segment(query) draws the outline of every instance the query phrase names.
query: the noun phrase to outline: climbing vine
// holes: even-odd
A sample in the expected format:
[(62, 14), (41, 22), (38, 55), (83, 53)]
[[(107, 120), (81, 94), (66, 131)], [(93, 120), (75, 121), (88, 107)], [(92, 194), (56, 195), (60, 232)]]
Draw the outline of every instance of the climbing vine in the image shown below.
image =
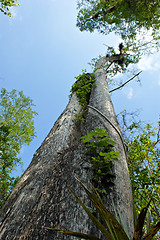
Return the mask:
[(86, 73), (86, 70), (82, 70), (82, 74), (74, 78), (78, 80), (74, 83), (70, 92), (71, 92), (70, 97), (72, 93), (75, 92), (79, 100), (79, 102), (82, 107), (82, 112), (80, 114), (76, 114), (77, 119), (84, 121), (86, 116), (87, 110), (87, 105), (88, 105), (91, 92), (91, 89), (94, 84), (95, 87), (94, 81), (95, 83), (95, 77), (94, 73)]
[(112, 163), (113, 161), (118, 159), (119, 155), (119, 153), (114, 151), (112, 151), (112, 149), (116, 143), (112, 140), (110, 140), (107, 134), (106, 129), (102, 129), (96, 128), (94, 132), (90, 132), (87, 136), (80, 137), (85, 140), (82, 141), (87, 144), (88, 150), (87, 154), (92, 157), (91, 158), (92, 166), (94, 170), (94, 180), (96, 181), (97, 185), (97, 189), (98, 191), (106, 194), (107, 193), (105, 188), (109, 187), (113, 185), (113, 181), (114, 175), (112, 172)]

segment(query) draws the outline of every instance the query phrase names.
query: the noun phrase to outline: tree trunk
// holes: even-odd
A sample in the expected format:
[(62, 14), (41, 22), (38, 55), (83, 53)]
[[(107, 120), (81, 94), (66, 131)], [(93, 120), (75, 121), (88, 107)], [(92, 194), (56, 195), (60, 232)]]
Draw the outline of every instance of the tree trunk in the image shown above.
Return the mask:
[[(101, 67), (107, 59), (103, 58), (98, 61), (95, 77), (96, 86), (92, 88), (89, 103), (88, 111), (85, 123), (76, 119), (75, 114), (79, 114), (82, 109), (77, 98), (76, 94), (72, 94), (69, 104), (56, 122), (48, 135), (40, 147), (35, 153), (30, 165), (21, 178), (9, 198), (1, 213), (1, 218), (0, 239), (5, 240), (13, 240), (32, 239), (36, 240), (69, 239), (77, 239), (77, 238), (65, 236), (46, 229), (46, 227), (56, 227), (93, 234), (102, 238), (101, 234), (96, 230), (86, 214), (74, 198), (67, 189), (69, 185), (78, 194), (85, 203), (89, 205), (87, 198), (77, 182), (73, 179), (76, 175), (89, 189), (93, 178), (93, 172), (90, 160), (86, 153), (86, 146), (80, 138), (97, 128), (105, 128), (110, 138), (116, 142), (114, 150), (119, 152), (120, 156), (118, 160), (113, 162), (113, 171), (115, 175), (113, 187), (108, 188), (108, 195), (103, 199), (108, 209), (114, 213), (114, 206), (122, 217), (129, 235), (131, 238), (133, 231), (132, 196), (128, 171), (126, 155), (123, 143), (121, 138), (114, 126), (120, 131), (109, 94), (104, 69)], [(108, 121), (112, 121), (113, 127)]]

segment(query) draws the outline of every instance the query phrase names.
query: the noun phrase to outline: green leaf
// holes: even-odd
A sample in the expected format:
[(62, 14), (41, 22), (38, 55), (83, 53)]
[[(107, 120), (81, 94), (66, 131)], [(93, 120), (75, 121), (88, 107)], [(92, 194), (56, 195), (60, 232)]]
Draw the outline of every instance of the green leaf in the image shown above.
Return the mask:
[(59, 229), (53, 228), (46, 228), (46, 229), (55, 231), (61, 233), (65, 234), (66, 235), (74, 236), (78, 238), (86, 239), (95, 240), (102, 240), (94, 236), (87, 234), (76, 232)]
[(24, 96), (23, 92), (19, 92), (14, 90), (8, 93), (6, 89), (2, 88), (0, 94), (0, 208), (3, 206), (11, 191), (13, 189), (14, 183), (13, 179), (10, 176), (11, 173), (21, 161), (19, 154), (23, 144), (29, 144), (35, 136), (35, 132), (33, 118), (37, 113), (31, 109), (35, 106), (32, 101), (29, 97)]
[(107, 143), (112, 146), (113, 146), (117, 143), (116, 142), (112, 140), (108, 140)]

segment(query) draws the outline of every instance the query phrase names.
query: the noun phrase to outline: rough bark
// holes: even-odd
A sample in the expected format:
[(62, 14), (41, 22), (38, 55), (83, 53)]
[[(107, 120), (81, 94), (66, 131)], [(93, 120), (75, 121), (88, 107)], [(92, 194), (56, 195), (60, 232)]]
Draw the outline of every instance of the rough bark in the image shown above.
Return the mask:
[[(89, 106), (85, 123), (77, 121), (75, 115), (81, 112), (82, 110), (76, 95), (72, 94), (69, 104), (56, 122), (48, 135), (40, 147), (35, 153), (30, 165), (21, 178), (8, 200), (1, 214), (0, 240), (19, 240), (26, 239), (30, 240), (53, 239), (77, 239), (47, 230), (45, 227), (57, 227), (69, 229), (75, 231), (80, 231), (101, 236), (97, 231), (83, 210), (70, 193), (67, 188), (69, 186), (89, 205), (87, 198), (77, 182), (73, 179), (76, 175), (83, 183), (89, 187), (93, 177), (93, 173), (90, 160), (86, 153), (86, 147), (80, 138), (96, 128), (106, 128), (110, 138), (116, 142), (115, 151), (119, 151), (120, 155), (119, 160), (114, 162), (113, 170), (116, 177), (114, 179), (114, 186), (109, 189), (108, 194), (104, 201), (107, 207), (113, 212), (113, 200), (116, 208), (120, 211), (129, 234), (131, 236), (133, 232), (132, 197), (125, 150), (121, 138), (117, 132), (104, 117), (105, 116), (120, 130), (115, 115), (108, 91), (105, 75), (103, 68), (98, 68), (95, 75), (96, 79), (96, 87), (92, 88), (89, 105), (97, 109), (100, 113)], [(103, 58), (98, 62), (97, 67), (103, 66), (107, 58)]]

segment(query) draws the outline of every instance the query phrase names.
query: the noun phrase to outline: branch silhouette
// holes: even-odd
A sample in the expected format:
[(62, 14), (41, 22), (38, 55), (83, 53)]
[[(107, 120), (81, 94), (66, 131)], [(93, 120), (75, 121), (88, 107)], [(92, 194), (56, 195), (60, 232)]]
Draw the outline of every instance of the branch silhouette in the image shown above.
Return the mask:
[(110, 93), (117, 90), (121, 88), (131, 81), (141, 73), (143, 71), (141, 71), (139, 72), (127, 81), (123, 84), (116, 88), (109, 91), (109, 93)]

